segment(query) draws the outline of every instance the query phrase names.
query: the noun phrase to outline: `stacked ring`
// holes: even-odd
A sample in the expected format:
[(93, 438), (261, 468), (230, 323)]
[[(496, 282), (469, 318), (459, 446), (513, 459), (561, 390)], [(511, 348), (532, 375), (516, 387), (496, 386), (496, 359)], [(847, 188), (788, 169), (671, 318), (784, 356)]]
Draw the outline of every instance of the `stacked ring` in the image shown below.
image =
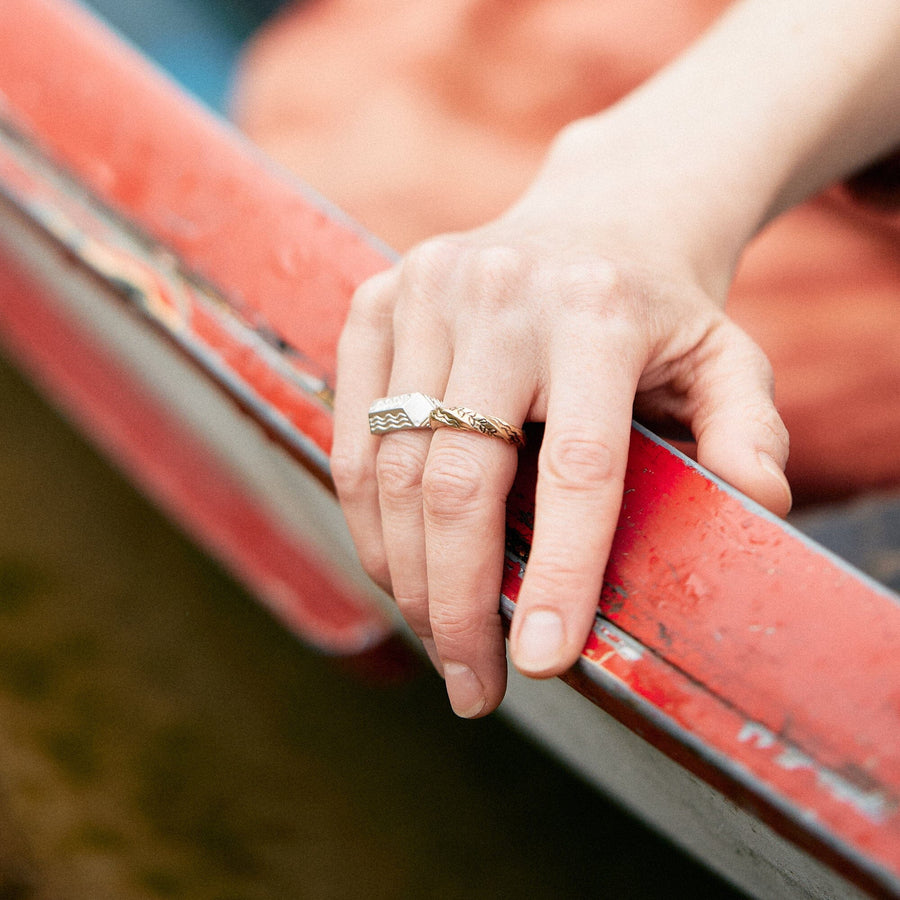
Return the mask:
[(497, 417), (484, 415), (466, 407), (446, 407), (439, 405), (431, 413), (431, 427), (451, 427), (461, 430), (475, 432), (499, 438), (509, 444), (519, 447), (524, 446), (525, 438), (523, 430)]
[(484, 415), (466, 407), (445, 407), (435, 398), (420, 392), (414, 392), (377, 399), (368, 411), (369, 429), (372, 434), (381, 435), (401, 430), (428, 428), (449, 427), (499, 438), (509, 444), (518, 447), (525, 446), (524, 430), (497, 417)]

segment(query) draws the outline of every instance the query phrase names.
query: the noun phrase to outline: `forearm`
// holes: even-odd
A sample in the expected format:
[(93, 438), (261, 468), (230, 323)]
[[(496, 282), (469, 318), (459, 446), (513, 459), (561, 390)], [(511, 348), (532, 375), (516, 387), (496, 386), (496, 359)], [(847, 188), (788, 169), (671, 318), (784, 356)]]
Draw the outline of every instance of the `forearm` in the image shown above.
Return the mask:
[(687, 52), (611, 110), (575, 124), (557, 142), (546, 175), (566, 181), (576, 169), (592, 167), (599, 175), (599, 194), (585, 193), (581, 202), (609, 205), (626, 192), (656, 221), (678, 222), (684, 246), (705, 247), (715, 259), (695, 260), (697, 268), (719, 271), (732, 265), (748, 240), (774, 216), (900, 145), (900, 0), (741, 0)]

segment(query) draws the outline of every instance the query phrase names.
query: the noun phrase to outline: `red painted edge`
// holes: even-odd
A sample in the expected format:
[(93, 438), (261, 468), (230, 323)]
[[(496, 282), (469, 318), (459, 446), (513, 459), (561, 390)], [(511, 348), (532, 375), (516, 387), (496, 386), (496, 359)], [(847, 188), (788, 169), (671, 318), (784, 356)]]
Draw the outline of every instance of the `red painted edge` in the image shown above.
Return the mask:
[[(201, 105), (179, 92), (137, 53), (119, 41), (78, 5), (58, 0), (4, 0), (0, 5), (0, 114), (11, 120), (110, 206), (121, 210), (213, 284), (227, 284), (231, 300), (303, 351), (309, 361), (327, 375), (333, 372), (336, 339), (353, 289), (361, 280), (388, 265), (383, 252), (347, 221), (315, 204), (294, 179), (280, 172)], [(297, 316), (304, 307), (317, 310), (315, 316)], [(323, 255), (332, 261), (327, 268), (318, 264)]]
[[(794, 840), (831, 859), (871, 889), (881, 883), (877, 868), (900, 873), (900, 636), (900, 605), (896, 596), (877, 586), (642, 432), (635, 431), (630, 451), (623, 505), (594, 629), (570, 683), (698, 774), (750, 808)], [(503, 595), (511, 606), (518, 595), (531, 536), (537, 460), (533, 442), (522, 458), (510, 502), (508, 549)], [(900, 880), (893, 874), (891, 892), (900, 894)]]
[(284, 532), (197, 435), (155, 401), (131, 374), (57, 308), (41, 286), (0, 249), (0, 338), (24, 369), (47, 390), (99, 447), (191, 534), (212, 552), (236, 577), (251, 588), (287, 626), (316, 646), (331, 653), (359, 653), (385, 639), (391, 631), (389, 623), (372, 605), (318, 558), (316, 551)]

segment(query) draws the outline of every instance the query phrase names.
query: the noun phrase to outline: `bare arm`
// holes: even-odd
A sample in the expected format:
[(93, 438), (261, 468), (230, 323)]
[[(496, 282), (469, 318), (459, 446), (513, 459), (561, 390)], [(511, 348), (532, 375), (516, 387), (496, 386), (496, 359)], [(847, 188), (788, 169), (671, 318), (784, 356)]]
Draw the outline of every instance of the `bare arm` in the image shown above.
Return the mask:
[[(836, 180), (855, 171), (900, 146), (900, 1), (879, 0), (861, 5), (843, 0), (744, 0), (735, 4), (693, 47), (609, 111), (573, 124), (558, 145), (559, 171), (582, 174), (593, 164), (599, 188), (617, 183), (635, 199), (645, 196), (655, 212), (668, 200), (674, 216), (681, 216), (686, 242), (700, 248), (716, 235), (727, 252), (736, 258), (750, 238), (772, 218)], [(723, 270), (723, 260), (712, 258), (697, 265)]]

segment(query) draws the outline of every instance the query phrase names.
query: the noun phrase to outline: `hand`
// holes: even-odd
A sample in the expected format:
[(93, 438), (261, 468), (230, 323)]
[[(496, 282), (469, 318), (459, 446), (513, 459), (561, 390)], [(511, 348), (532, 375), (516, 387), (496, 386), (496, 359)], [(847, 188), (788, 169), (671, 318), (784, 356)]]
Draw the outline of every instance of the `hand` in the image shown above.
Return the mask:
[(783, 473), (788, 439), (772, 402), (771, 370), (760, 350), (722, 312), (734, 254), (710, 262), (709, 253), (685, 245), (685, 230), (669, 210), (641, 208), (636, 189), (618, 177), (602, 184), (579, 163), (570, 138), (559, 147), (533, 189), (504, 217), (477, 231), (433, 239), (413, 249), (399, 265), (364, 284), (356, 294), (340, 344), (332, 468), (338, 492), (362, 562), (372, 577), (393, 595), (404, 617), (444, 676), (452, 706), (461, 717), (484, 715), (498, 706), (506, 686), (505, 645), (498, 608), (505, 536), (505, 503), (518, 463), (515, 449), (496, 438), (445, 428), (371, 436), (366, 411), (377, 397), (417, 391), (515, 423), (546, 421), (540, 457), (533, 546), (510, 632), (511, 659), (527, 676), (546, 677), (564, 672), (578, 657), (592, 624), (621, 500), (633, 409), (646, 421), (679, 423), (693, 429), (699, 462), (776, 513), (786, 513), (791, 496)]

